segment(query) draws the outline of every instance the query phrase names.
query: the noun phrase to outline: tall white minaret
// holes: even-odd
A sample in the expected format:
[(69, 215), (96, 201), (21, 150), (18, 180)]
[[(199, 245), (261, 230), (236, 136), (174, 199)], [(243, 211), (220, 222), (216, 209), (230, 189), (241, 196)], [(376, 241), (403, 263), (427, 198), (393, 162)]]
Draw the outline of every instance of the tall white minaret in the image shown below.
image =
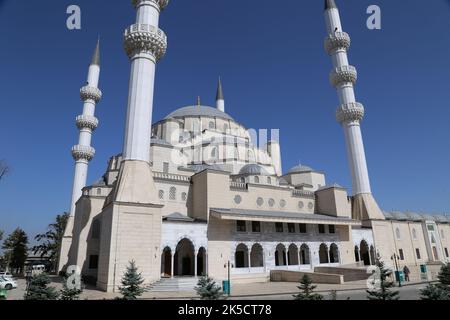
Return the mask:
[(95, 155), (95, 149), (91, 147), (92, 132), (98, 127), (98, 119), (94, 116), (96, 104), (101, 100), (102, 93), (98, 88), (99, 77), (100, 73), (100, 44), (98, 40), (89, 68), (86, 86), (82, 87), (80, 91), (81, 98), (84, 103), (82, 115), (76, 117), (76, 124), (80, 132), (78, 144), (72, 148), (72, 155), (75, 161), (75, 171), (72, 192), (70, 215), (74, 217), (75, 211), (75, 204), (82, 195), (82, 190), (86, 185), (88, 169), (88, 165)]
[(76, 124), (80, 132), (78, 144), (72, 148), (72, 155), (75, 161), (75, 168), (69, 216), (62, 240), (61, 245), (58, 264), (58, 271), (64, 270), (67, 267), (74, 228), (75, 212), (75, 205), (82, 195), (82, 189), (86, 186), (88, 169), (88, 165), (95, 155), (95, 150), (91, 146), (91, 140), (93, 131), (98, 127), (98, 119), (94, 116), (96, 104), (100, 101), (102, 94), (98, 87), (100, 71), (100, 43), (98, 42), (89, 68), (86, 86), (82, 87), (80, 91), (81, 98), (84, 103), (83, 110), (83, 114), (76, 118)]
[(217, 109), (223, 112), (225, 112), (225, 103), (222, 86), (221, 79), (219, 78), (217, 91), (216, 98), (216, 105)]
[(362, 104), (356, 101), (355, 97), (354, 88), (357, 78), (357, 69), (353, 66), (349, 65), (347, 53), (351, 43), (349, 35), (342, 30), (339, 11), (334, 0), (325, 0), (325, 17), (328, 36), (325, 41), (325, 46), (326, 50), (331, 57), (334, 68), (330, 75), (330, 81), (337, 91), (340, 103), (336, 114), (337, 120), (342, 126), (344, 130), (350, 169), (351, 170), (353, 195), (353, 217), (363, 220), (374, 219), (385, 219), (372, 196), (360, 123), (364, 116), (364, 108)]
[(167, 37), (163, 31), (158, 28), (160, 12), (168, 5), (169, 0), (131, 0), (137, 11), (136, 23), (127, 28), (124, 35), (124, 48), (131, 61), (131, 70), (123, 152), (123, 159), (122, 168), (117, 185), (116, 197), (117, 201), (132, 203), (159, 203), (154, 184), (153, 177), (150, 166), (150, 152), (152, 117), (156, 63), (165, 55), (167, 47)]

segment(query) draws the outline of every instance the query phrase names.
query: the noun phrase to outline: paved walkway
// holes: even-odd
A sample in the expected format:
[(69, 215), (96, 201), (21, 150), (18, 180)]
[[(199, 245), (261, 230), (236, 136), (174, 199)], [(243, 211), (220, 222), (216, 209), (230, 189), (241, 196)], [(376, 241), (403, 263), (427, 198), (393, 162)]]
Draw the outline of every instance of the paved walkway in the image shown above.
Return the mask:
[[(299, 293), (298, 283), (276, 282), (262, 283), (240, 284), (232, 285), (232, 295), (231, 299), (291, 299), (293, 294)], [(339, 285), (319, 284), (317, 286), (316, 291), (326, 296), (333, 290), (338, 291), (338, 297), (359, 297), (363, 299), (365, 297), (366, 281), (355, 281)], [(190, 299), (198, 298), (194, 291), (187, 291), (185, 292), (147, 292), (143, 294), (142, 299)], [(106, 293), (91, 287), (87, 287), (83, 292), (80, 298), (82, 300), (94, 300), (113, 299), (121, 296), (119, 293)], [(22, 300), (24, 295), (26, 286), (25, 280), (19, 278), (18, 283), (18, 288), (9, 292), (8, 296), (8, 300)], [(410, 292), (409, 296), (414, 296), (412, 292), (418, 292), (419, 289), (425, 286), (425, 283), (412, 282), (405, 285), (401, 290)], [(62, 288), (61, 283), (54, 277), (55, 281), (50, 284), (58, 290)]]

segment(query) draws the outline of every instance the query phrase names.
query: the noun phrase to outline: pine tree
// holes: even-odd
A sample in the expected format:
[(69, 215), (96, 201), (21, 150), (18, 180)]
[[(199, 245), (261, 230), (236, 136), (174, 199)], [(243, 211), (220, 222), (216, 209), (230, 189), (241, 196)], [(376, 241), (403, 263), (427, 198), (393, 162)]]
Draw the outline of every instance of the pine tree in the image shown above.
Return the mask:
[(195, 290), (202, 300), (219, 300), (223, 295), (222, 288), (211, 278), (207, 276), (205, 276), (200, 278), (195, 289)]
[(28, 237), (22, 229), (18, 228), (10, 234), (5, 240), (2, 247), (5, 251), (5, 256), (9, 267), (18, 273), (22, 273), (27, 257), (28, 245)]
[(379, 281), (374, 281), (373, 286), (377, 285), (378, 288), (371, 290), (367, 290), (369, 300), (399, 300), (399, 292), (391, 290), (394, 286), (394, 282), (388, 280), (389, 276), (391, 276), (392, 272), (386, 268), (383, 261), (378, 256), (376, 263), (377, 268), (378, 266), (379, 277), (380, 275)]
[(24, 297), (25, 300), (56, 300), (58, 297), (58, 293), (54, 287), (48, 287), (51, 281), (47, 274), (44, 273), (39, 275), (32, 277), (28, 290)]
[(424, 289), (420, 291), (422, 300), (450, 300), (450, 264), (447, 264), (442, 267), (438, 276), (439, 283), (434, 285), (430, 284)]
[(130, 261), (126, 272), (122, 278), (121, 282), (122, 286), (118, 289), (122, 295), (124, 300), (135, 300), (144, 293), (144, 289), (142, 287), (144, 280), (141, 274), (142, 273), (138, 273), (138, 269), (135, 264), (135, 261)]
[(73, 300), (79, 300), (79, 297), (83, 290), (81, 279), (78, 288), (74, 280), (73, 281), (70, 274), (66, 274), (66, 275), (63, 280), (63, 288), (60, 292), (60, 300), (70, 301)]
[(293, 296), (296, 300), (323, 300), (323, 296), (319, 294), (313, 292), (316, 288), (317, 286), (312, 285), (312, 281), (310, 277), (309, 276), (305, 274), (302, 278), (300, 282), (300, 286), (297, 288), (301, 290), (302, 291), (298, 294)]

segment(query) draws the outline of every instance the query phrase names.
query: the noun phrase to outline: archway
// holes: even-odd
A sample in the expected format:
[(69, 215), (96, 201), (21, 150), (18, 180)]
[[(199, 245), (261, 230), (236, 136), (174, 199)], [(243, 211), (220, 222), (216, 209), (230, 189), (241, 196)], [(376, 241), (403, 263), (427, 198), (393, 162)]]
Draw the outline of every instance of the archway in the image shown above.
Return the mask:
[(244, 244), (239, 244), (236, 249), (235, 256), (235, 267), (238, 268), (247, 268), (249, 267), (249, 263), (248, 258), (249, 258), (248, 251), (248, 247)]
[(301, 261), (300, 260), (301, 265), (309, 265), (310, 263), (310, 250), (308, 246), (309, 245), (303, 244), (301, 247), (300, 251), (300, 255)]
[(262, 246), (259, 244), (254, 244), (252, 248), (251, 249), (251, 264), (250, 264), (252, 268), (264, 267), (264, 254)]
[(339, 249), (337, 245), (333, 243), (330, 247), (330, 263), (339, 263)]
[(295, 244), (291, 244), (289, 247), (288, 254), (288, 265), (299, 265), (299, 261), (298, 249), (296, 245)]
[(162, 253), (161, 258), (161, 273), (162, 277), (171, 277), (172, 275), (172, 252), (170, 248), (171, 247), (165, 247)]
[(354, 252), (355, 256), (355, 262), (359, 262), (360, 260), (360, 251), (358, 246), (355, 246)]
[(365, 266), (367, 266), (371, 265), (370, 258), (369, 247), (366, 241), (364, 240), (362, 240), (360, 244), (360, 257), (361, 261), (363, 261)]
[(206, 269), (206, 265), (207, 261), (206, 256), (206, 249), (203, 247), (201, 247), (197, 255), (197, 266), (196, 275), (199, 276), (204, 276), (207, 274)]
[(328, 248), (326, 244), (321, 244), (319, 250), (319, 260), (320, 264), (325, 264), (329, 263)]
[(195, 276), (195, 252), (193, 243), (188, 239), (184, 238), (177, 244), (176, 251), (174, 259), (174, 276)]
[(283, 244), (279, 244), (276, 248), (275, 255), (275, 265), (278, 266), (285, 266), (287, 265), (286, 256), (286, 249), (284, 245)]

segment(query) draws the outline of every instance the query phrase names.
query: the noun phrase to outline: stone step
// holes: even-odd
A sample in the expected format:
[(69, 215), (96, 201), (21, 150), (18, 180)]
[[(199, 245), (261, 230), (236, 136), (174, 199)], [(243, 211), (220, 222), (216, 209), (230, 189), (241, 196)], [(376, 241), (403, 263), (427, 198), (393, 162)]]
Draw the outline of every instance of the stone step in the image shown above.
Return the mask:
[(164, 278), (160, 280), (149, 286), (148, 291), (153, 292), (167, 292), (182, 291), (186, 291), (193, 292), (195, 287), (198, 282), (197, 278), (191, 277), (193, 278)]

